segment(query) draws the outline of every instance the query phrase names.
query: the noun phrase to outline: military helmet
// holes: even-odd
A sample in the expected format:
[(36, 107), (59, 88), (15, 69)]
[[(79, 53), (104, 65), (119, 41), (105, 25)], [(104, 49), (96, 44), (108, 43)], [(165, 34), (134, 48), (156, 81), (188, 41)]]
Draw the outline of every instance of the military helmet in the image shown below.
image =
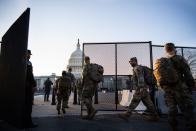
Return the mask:
[(172, 43), (166, 43), (164, 47), (166, 52), (171, 52), (175, 50), (175, 45)]

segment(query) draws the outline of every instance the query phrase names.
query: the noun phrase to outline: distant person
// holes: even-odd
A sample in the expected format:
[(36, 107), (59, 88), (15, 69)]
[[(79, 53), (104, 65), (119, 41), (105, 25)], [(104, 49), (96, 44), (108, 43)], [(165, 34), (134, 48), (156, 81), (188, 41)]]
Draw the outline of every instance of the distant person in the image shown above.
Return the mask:
[(56, 85), (57, 91), (57, 109), (59, 115), (60, 113), (60, 111), (61, 109), (64, 115), (66, 112), (65, 110), (67, 104), (68, 105), (69, 92), (71, 87), (71, 80), (69, 76), (68, 76), (66, 71), (63, 71), (62, 74), (62, 76), (58, 79), (56, 84), (58, 85)]
[(164, 47), (167, 57), (168, 58), (164, 58), (158, 59), (155, 63), (155, 68), (154, 73), (157, 79), (158, 83), (165, 93), (164, 98), (165, 96), (165, 102), (169, 109), (168, 112), (168, 117), (169, 123), (173, 131), (177, 131), (178, 121), (177, 123), (176, 115), (178, 112), (177, 106), (179, 107), (184, 116), (187, 123), (186, 124), (188, 130), (191, 131), (196, 131), (196, 126), (194, 122), (193, 123), (194, 118), (194, 114), (193, 111), (195, 103), (191, 95), (192, 94), (192, 90), (195, 86), (193, 77), (191, 73), (190, 68), (186, 60), (181, 56), (176, 54), (177, 52), (173, 43), (166, 43)]
[(44, 90), (45, 92), (44, 97), (44, 101), (49, 101), (49, 98), (51, 87), (53, 84), (49, 77), (48, 77), (46, 81), (44, 83)]
[(103, 78), (103, 67), (97, 64), (92, 64), (90, 63), (90, 59), (87, 55), (84, 59), (85, 64), (83, 69), (82, 78), (82, 105), (85, 105), (87, 109), (87, 116), (86, 116), (82, 118), (90, 120), (93, 119), (97, 111), (92, 105), (92, 97), (94, 96), (97, 86), (98, 88), (98, 84)]
[(24, 119), (24, 124), (25, 122), (24, 128), (34, 128), (38, 126), (32, 122), (32, 116), (31, 118), (32, 111), (33, 99), (34, 91), (36, 87), (36, 82), (34, 78), (33, 71), (33, 67), (31, 62), (29, 61), (31, 56), (32, 55), (30, 50), (27, 50), (27, 65), (26, 76), (25, 91), (25, 104)]
[[(74, 96), (78, 94), (77, 93), (75, 86), (75, 80), (76, 80), (74, 75), (72, 73), (72, 69), (73, 68), (69, 67), (68, 68), (67, 76), (69, 76), (71, 80), (71, 88), (69, 92), (69, 97), (71, 94), (71, 89), (74, 93)], [(66, 108), (69, 108), (68, 104), (67, 106), (66, 104)], [(75, 103), (74, 102), (73, 100), (73, 103), (74, 104), (77, 104)], [(77, 100), (76, 99), (76, 101), (77, 101)]]
[(80, 105), (82, 98), (82, 88), (83, 90), (82, 82), (82, 78), (80, 78), (76, 80), (76, 85), (78, 98), (78, 104)]
[(149, 87), (149, 86), (145, 80), (144, 71), (144, 67), (140, 65), (138, 65), (137, 59), (136, 57), (132, 57), (129, 62), (130, 64), (133, 68), (133, 74), (132, 78), (133, 82), (133, 85), (135, 89), (135, 93), (133, 94), (133, 98), (129, 106), (128, 105), (128, 110), (124, 113), (123, 114), (119, 114), (119, 117), (127, 121), (128, 121), (128, 119), (132, 114), (132, 113), (139, 104), (141, 100), (143, 103), (147, 108), (147, 109), (150, 113), (150, 114), (147, 118), (147, 120), (154, 121), (160, 120), (159, 119), (159, 117), (156, 111), (153, 103), (152, 102), (148, 91)]

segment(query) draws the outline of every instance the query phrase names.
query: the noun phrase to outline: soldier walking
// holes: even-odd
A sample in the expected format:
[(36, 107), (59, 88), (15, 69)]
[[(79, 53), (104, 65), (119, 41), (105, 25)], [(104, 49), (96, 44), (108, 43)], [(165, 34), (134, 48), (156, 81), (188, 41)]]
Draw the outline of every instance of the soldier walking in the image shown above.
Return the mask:
[(87, 55), (84, 59), (85, 64), (83, 70), (82, 76), (83, 81), (82, 86), (83, 84), (82, 97), (82, 105), (85, 105), (87, 108), (87, 116), (86, 116), (82, 118), (90, 120), (93, 119), (93, 118), (97, 112), (97, 110), (95, 110), (95, 109), (92, 105), (92, 97), (94, 96), (96, 88), (97, 88), (98, 83), (92, 80), (89, 73), (90, 71), (91, 66), (90, 59)]
[(191, 73), (189, 65), (188, 65), (186, 60), (181, 56), (176, 54), (176, 52), (175, 45), (172, 43), (168, 43), (164, 46), (167, 57), (172, 63), (174, 67), (177, 72), (178, 76), (178, 81), (172, 84), (165, 85), (161, 85), (161, 88), (164, 90), (165, 94), (165, 102), (169, 109), (168, 113), (168, 117), (169, 123), (173, 131), (177, 131), (177, 122), (176, 117), (177, 111), (178, 113), (177, 106), (178, 106), (183, 114), (187, 123), (186, 125), (189, 131), (190, 130), (191, 131), (196, 130), (193, 121), (194, 116), (193, 112), (194, 106), (194, 102), (191, 96), (192, 92), (192, 88), (195, 86), (193, 77)]
[(64, 72), (63, 70), (62, 75), (58, 80), (57, 78), (56, 88), (57, 86), (57, 109), (59, 115), (60, 113), (60, 111), (61, 109), (64, 115), (66, 112), (65, 110), (67, 104), (68, 106), (69, 91), (71, 87), (71, 80), (69, 76), (67, 76), (67, 72), (65, 70)]
[(145, 81), (144, 74), (144, 67), (139, 65), (138, 64), (137, 59), (136, 57), (132, 57), (129, 62), (130, 64), (133, 68), (133, 74), (132, 78), (133, 82), (133, 88), (135, 88), (135, 92), (133, 96), (133, 98), (129, 106), (127, 111), (125, 113), (121, 114), (119, 114), (119, 117), (127, 121), (128, 121), (128, 119), (132, 114), (133, 110), (137, 107), (141, 100), (143, 103), (147, 108), (147, 109), (150, 113), (150, 114), (147, 118), (149, 119), (147, 120), (155, 121), (159, 120), (159, 117), (152, 102), (148, 91), (149, 87)]

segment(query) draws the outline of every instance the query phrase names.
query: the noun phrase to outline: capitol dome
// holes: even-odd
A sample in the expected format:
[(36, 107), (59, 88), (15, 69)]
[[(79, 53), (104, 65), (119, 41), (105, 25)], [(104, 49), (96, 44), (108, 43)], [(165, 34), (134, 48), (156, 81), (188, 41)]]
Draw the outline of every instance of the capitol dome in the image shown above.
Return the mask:
[(71, 67), (72, 68), (72, 72), (76, 78), (77, 78), (81, 77), (82, 69), (82, 61), (83, 53), (81, 49), (80, 48), (79, 38), (78, 40), (77, 47), (75, 51), (71, 54), (67, 67)]

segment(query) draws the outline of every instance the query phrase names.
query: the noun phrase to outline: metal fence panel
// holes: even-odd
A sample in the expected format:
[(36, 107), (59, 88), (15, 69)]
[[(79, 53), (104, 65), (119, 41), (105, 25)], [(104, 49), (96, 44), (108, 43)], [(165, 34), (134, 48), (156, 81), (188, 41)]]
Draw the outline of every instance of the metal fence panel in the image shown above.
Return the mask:
[(138, 63), (139, 64), (144, 65), (150, 67), (150, 51), (149, 49), (150, 45), (146, 43), (128, 43), (124, 44), (122, 43), (117, 45), (117, 75), (127, 75), (132, 74), (132, 68), (129, 63), (130, 58), (133, 57), (137, 57)]
[(183, 55), (187, 61), (189, 65), (194, 78), (195, 80), (196, 78), (196, 48), (183, 48)]
[[(125, 107), (124, 107), (120, 105), (119, 104), (122, 98), (122, 89), (126, 89), (127, 85), (126, 84), (127, 79), (128, 81), (128, 76), (126, 75), (132, 74), (132, 68), (129, 63), (128, 60), (129, 62), (130, 57), (137, 57), (140, 64), (145, 65), (150, 67), (150, 42), (127, 42), (125, 43), (84, 43), (83, 46), (84, 55), (90, 57), (91, 63), (96, 63), (102, 65), (104, 68), (104, 81), (99, 84), (98, 93), (98, 104), (94, 105), (96, 109), (101, 110), (125, 110)], [(86, 108), (82, 107), (82, 110)]]
[(115, 75), (115, 45), (113, 44), (85, 44), (84, 42), (83, 48), (84, 54), (85, 56), (89, 56), (90, 58), (91, 63), (96, 63), (102, 65), (104, 68), (104, 75)]

